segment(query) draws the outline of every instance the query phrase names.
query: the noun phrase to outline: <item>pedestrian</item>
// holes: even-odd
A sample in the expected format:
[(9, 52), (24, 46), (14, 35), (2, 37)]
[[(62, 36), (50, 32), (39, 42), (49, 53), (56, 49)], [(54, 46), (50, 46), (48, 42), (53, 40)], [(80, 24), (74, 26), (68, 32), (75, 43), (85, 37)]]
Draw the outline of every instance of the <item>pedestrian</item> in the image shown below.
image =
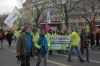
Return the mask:
[(18, 39), (16, 49), (17, 53), (17, 57), (19, 57), (21, 62), (21, 66), (30, 66), (30, 59), (32, 52), (32, 37), (30, 33), (31, 30), (29, 25), (25, 25), (24, 28), (25, 29), (24, 32), (22, 32)]
[(78, 53), (78, 57), (81, 63), (82, 62), (84, 61), (82, 58), (79, 46), (80, 39), (79, 35), (77, 31), (73, 31), (71, 34), (69, 45), (70, 47), (68, 58), (68, 61), (71, 62), (72, 62), (71, 57), (72, 54), (74, 49), (76, 49), (77, 53)]
[[(48, 30), (50, 31), (47, 33), (48, 38), (50, 38), (51, 35), (53, 35), (53, 31), (52, 30)], [(53, 51), (52, 53), (52, 50), (49, 50), (49, 55), (52, 55)]]
[(90, 37), (91, 47), (92, 51), (94, 48), (95, 42), (94, 38), (95, 40), (95, 36), (94, 31), (91, 31), (90, 33)]
[(85, 49), (86, 51), (86, 59), (89, 63), (89, 48), (88, 50), (89, 46), (89, 36), (88, 31), (87, 33), (85, 29), (83, 29), (80, 36), (81, 40), (81, 45), (80, 43), (81, 46), (80, 51), (81, 49), (81, 54), (84, 54)]
[(9, 46), (10, 48), (11, 46), (11, 45), (13, 38), (13, 33), (9, 30), (6, 35), (6, 38), (8, 42)]
[(99, 44), (100, 46), (99, 41), (99, 32), (96, 32), (96, 46), (95, 47), (99, 48)]
[(50, 43), (45, 33), (45, 29), (43, 28), (40, 29), (40, 34), (36, 36), (34, 40), (34, 44), (37, 50), (37, 54), (38, 60), (36, 64), (36, 66), (40, 66), (40, 64), (43, 56), (44, 60), (44, 66), (47, 66), (47, 57), (48, 49), (50, 45)]
[(0, 39), (1, 45), (1, 49), (3, 49), (3, 40), (5, 36), (4, 37), (4, 33), (3, 29), (0, 29)]
[(29, 33), (31, 33), (32, 39), (32, 50), (31, 57), (34, 58), (35, 56), (35, 50), (34, 41), (35, 33), (34, 35), (35, 31), (34, 29)]

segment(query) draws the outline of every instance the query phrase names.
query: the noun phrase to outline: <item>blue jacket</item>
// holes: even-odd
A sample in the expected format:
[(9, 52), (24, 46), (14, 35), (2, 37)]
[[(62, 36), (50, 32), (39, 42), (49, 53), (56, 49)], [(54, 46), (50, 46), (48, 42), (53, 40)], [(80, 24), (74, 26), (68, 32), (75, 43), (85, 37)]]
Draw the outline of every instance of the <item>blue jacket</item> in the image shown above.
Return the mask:
[(37, 49), (38, 53), (43, 54), (47, 53), (48, 51), (48, 42), (45, 36), (46, 35), (39, 35), (38, 45), (42, 48)]
[(32, 41), (31, 34), (30, 33), (26, 33), (26, 52), (31, 52), (32, 48)]

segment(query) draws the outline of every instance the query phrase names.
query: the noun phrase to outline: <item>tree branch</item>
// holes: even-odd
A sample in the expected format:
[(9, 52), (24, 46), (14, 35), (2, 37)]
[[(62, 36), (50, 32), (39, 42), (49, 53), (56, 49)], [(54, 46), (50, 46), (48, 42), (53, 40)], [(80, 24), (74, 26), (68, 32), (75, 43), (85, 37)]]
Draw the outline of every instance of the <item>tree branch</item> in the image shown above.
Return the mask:
[[(42, 21), (47, 17), (47, 13), (41, 20), (40, 22), (44, 22)], [(54, 12), (53, 10), (50, 14)]]
[(66, 4), (70, 1), (68, 0), (64, 3)]
[(37, 1), (35, 0), (36, 4), (36, 8), (39, 14), (39, 11), (40, 13), (37, 3)]
[(55, 5), (54, 6), (59, 9), (61, 9), (61, 7), (57, 6), (62, 4), (58, 3), (54, 3)]
[[(82, 14), (82, 18), (84, 18), (87, 22), (89, 25), (91, 27), (91, 24), (89, 20), (83, 15)], [(91, 29), (91, 28), (90, 28), (90, 29)]]
[(74, 10), (76, 6), (80, 3), (81, 0), (80, 0), (68, 11), (69, 13)]

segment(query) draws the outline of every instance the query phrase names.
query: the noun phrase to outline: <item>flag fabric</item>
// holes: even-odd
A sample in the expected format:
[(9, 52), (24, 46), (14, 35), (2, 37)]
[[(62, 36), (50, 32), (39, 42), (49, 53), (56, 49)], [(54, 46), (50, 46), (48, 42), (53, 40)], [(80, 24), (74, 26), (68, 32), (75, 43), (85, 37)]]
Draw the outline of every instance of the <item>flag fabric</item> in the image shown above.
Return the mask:
[(20, 29), (21, 23), (21, 16), (19, 15), (17, 19), (17, 23), (16, 21), (18, 28), (19, 29)]
[(88, 22), (85, 22), (84, 28), (86, 29), (86, 32), (90, 32), (90, 24), (89, 26)]
[(51, 22), (50, 16), (50, 12), (48, 10), (47, 17), (47, 21), (49, 25)]
[(65, 19), (65, 15), (64, 12), (60, 12), (60, 16), (61, 20), (64, 20)]
[(92, 24), (93, 31), (96, 31), (96, 22), (95, 17), (93, 17)]
[(35, 20), (34, 11), (35, 10), (31, 10), (30, 13), (30, 22), (31, 26), (34, 20)]
[(20, 13), (19, 12), (17, 8), (15, 7), (13, 10), (8, 16), (4, 22), (6, 25), (7, 23), (7, 27), (8, 25), (11, 29), (13, 26), (15, 21)]

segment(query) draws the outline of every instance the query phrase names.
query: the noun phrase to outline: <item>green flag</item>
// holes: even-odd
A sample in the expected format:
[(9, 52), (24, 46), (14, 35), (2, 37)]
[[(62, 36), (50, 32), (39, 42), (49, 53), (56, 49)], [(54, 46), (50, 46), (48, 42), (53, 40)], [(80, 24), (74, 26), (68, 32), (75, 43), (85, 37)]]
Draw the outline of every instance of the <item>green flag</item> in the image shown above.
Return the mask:
[(88, 33), (90, 31), (90, 27), (88, 23), (86, 22), (85, 21), (85, 26), (84, 27)]
[(65, 18), (65, 14), (62, 10), (62, 12), (60, 12), (60, 16), (61, 20), (64, 20)]
[(17, 19), (17, 23), (16, 21), (18, 28), (19, 29), (20, 29), (21, 23), (21, 19), (20, 14)]
[(32, 26), (35, 16), (34, 15), (34, 11), (33, 8), (30, 12), (30, 23)]

